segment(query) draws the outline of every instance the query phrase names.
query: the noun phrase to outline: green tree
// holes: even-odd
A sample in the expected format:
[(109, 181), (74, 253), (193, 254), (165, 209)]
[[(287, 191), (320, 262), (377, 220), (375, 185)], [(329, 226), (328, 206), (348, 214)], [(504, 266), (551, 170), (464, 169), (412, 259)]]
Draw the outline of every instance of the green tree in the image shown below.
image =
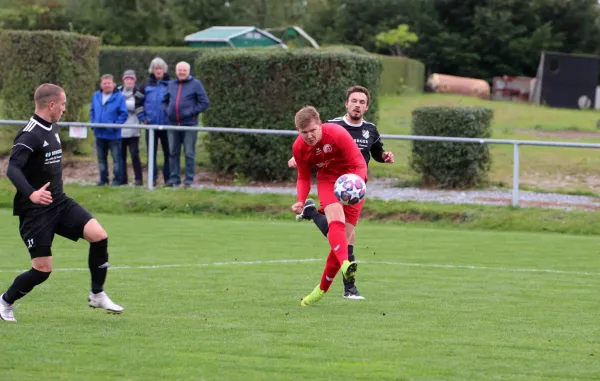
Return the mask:
[(405, 24), (401, 24), (395, 29), (379, 33), (376, 37), (377, 47), (387, 47), (392, 55), (397, 56), (402, 56), (405, 49), (409, 47), (412, 44), (418, 41), (418, 36), (414, 33), (409, 31), (409, 27)]

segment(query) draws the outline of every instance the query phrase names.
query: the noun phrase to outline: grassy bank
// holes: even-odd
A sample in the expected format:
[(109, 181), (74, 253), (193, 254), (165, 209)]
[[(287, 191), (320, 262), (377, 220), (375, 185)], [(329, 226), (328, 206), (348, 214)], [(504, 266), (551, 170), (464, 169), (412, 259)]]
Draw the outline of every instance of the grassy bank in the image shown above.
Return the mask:
[[(94, 213), (123, 214), (146, 214), (172, 216), (190, 216), (220, 218), (290, 220), (294, 218), (289, 208), (294, 201), (293, 197), (285, 195), (259, 194), (246, 194), (211, 190), (159, 189), (152, 191), (134, 188), (87, 187), (71, 185), (66, 187), (66, 192)], [(375, 223), (422, 226), (427, 227), (522, 232), (550, 232), (589, 235), (600, 234), (600, 221), (595, 213), (582, 211), (566, 211), (531, 208), (514, 209), (509, 207), (474, 205), (465, 205), (367, 200), (363, 212), (363, 220)], [(0, 183), (0, 208), (11, 208), (14, 192), (12, 186), (5, 178)]]

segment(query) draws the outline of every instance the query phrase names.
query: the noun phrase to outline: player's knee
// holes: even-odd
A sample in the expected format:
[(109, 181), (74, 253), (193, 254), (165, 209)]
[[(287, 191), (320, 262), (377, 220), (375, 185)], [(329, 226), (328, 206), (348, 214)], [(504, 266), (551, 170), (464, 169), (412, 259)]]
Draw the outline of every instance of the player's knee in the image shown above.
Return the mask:
[(325, 211), (326, 216), (329, 223), (330, 224), (335, 221), (338, 221), (345, 225), (345, 220), (344, 211), (342, 205), (338, 203), (334, 203), (327, 206), (324, 211)]
[(107, 233), (98, 222), (94, 218), (85, 225), (83, 233), (85, 239), (89, 242), (97, 242), (102, 241), (107, 239), (108, 237)]

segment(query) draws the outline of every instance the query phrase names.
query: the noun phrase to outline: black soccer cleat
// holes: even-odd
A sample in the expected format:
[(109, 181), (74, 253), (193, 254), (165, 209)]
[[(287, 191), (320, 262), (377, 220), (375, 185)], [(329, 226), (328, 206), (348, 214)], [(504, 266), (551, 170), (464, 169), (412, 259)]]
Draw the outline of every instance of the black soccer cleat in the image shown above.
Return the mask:
[(297, 215), (296, 216), (296, 221), (299, 222), (303, 220), (303, 219), (308, 220), (310, 220), (309, 214), (312, 214), (313, 212), (317, 212), (316, 206), (313, 200), (309, 198), (305, 201), (303, 209), (301, 213)]
[(361, 300), (366, 299), (362, 296), (361, 296), (355, 285), (354, 280), (354, 279), (349, 280), (343, 279), (344, 286), (344, 290), (343, 297), (347, 299)]

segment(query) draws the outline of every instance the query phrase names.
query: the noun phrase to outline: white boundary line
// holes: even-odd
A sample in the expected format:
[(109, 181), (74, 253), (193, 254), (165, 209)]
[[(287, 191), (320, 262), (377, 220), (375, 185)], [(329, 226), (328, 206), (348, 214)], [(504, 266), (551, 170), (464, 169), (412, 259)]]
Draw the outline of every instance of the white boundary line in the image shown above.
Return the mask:
[[(491, 267), (487, 266), (464, 265), (412, 263), (402, 262), (371, 261), (357, 261), (362, 264), (386, 265), (408, 267), (434, 268), (451, 269), (484, 270), (504, 272), (543, 273), (571, 275), (586, 276), (600, 276), (600, 272), (592, 272), (546, 269), (524, 268)], [(176, 264), (154, 265), (132, 266), (111, 266), (109, 270), (133, 270), (156, 269), (183, 268), (208, 267), (234, 265), (253, 265), (315, 262), (320, 261), (325, 262), (325, 258), (310, 258), (308, 259), (270, 260), (260, 261), (241, 261), (219, 262), (191, 264)], [(53, 271), (89, 271), (89, 268), (57, 268)], [(0, 269), (0, 273), (20, 273), (27, 270), (14, 270)]]
[[(109, 266), (110, 271), (116, 270), (157, 269), (182, 268), (205, 267), (233, 265), (251, 265), (270, 264), (293, 263), (313, 262), (318, 261), (324, 261), (324, 259), (311, 258), (313, 259), (272, 260), (260, 261), (242, 261), (220, 262), (207, 263), (189, 264), (176, 264), (154, 265), (132, 266)], [(56, 268), (52, 271), (89, 271), (89, 268)], [(16, 270), (10, 270), (0, 269), (0, 273), (20, 273), (27, 270), (26, 269)]]
[(460, 269), (481, 270), (485, 270), (505, 272), (543, 273), (577, 275), (600, 276), (600, 272), (590, 272), (576, 271), (562, 270), (546, 269), (524, 268), (491, 267), (487, 266), (463, 265), (441, 264), (406, 263), (404, 262), (389, 262), (379, 261), (375, 262), (367, 261), (358, 261), (358, 263), (388, 265), (408, 267), (440, 268), (447, 269)]

